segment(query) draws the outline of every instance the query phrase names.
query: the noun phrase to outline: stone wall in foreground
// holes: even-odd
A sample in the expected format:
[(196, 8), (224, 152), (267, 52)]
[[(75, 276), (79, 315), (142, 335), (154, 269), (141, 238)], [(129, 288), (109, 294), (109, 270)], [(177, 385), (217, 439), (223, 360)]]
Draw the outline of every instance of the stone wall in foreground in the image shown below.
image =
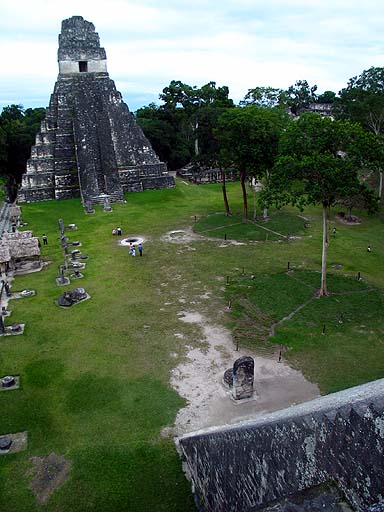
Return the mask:
[(384, 379), (326, 396), (234, 426), (207, 429), (180, 437), (177, 442), (187, 473), (193, 484), (194, 491), (202, 510), (209, 512), (244, 512), (261, 510), (271, 503), (277, 503), (284, 498), (326, 483), (332, 482), (338, 487), (352, 507), (358, 511), (379, 510), (384, 497)]

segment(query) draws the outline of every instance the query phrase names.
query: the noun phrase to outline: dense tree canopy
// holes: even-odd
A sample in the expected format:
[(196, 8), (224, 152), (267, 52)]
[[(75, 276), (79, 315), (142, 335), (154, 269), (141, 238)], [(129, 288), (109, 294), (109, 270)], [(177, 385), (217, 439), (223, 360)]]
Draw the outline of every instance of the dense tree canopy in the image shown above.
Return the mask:
[(327, 251), (329, 242), (327, 224), (329, 208), (337, 202), (350, 196), (364, 195), (366, 207), (373, 211), (378, 205), (373, 194), (359, 179), (359, 168), (374, 155), (377, 155), (375, 147), (377, 140), (373, 138), (368, 138), (359, 125), (323, 118), (317, 114), (304, 114), (295, 122), (291, 123), (282, 135), (279, 147), (279, 155), (267, 187), (262, 193), (266, 201), (279, 207), (289, 203), (302, 208), (308, 204), (320, 204), (323, 209), (322, 277), (320, 295), (327, 295), (326, 272)]
[(285, 106), (285, 93), (282, 89), (274, 88), (269, 86), (265, 87), (259, 86), (252, 89), (249, 89), (243, 100), (239, 104), (244, 106), (249, 105), (255, 105), (261, 107), (265, 107), (272, 108), (280, 106)]
[(12, 105), (4, 108), (0, 116), (0, 175), (7, 179), (8, 191), (11, 201), (16, 197), (17, 187), (20, 184), (22, 175), (25, 171), (27, 161), (30, 156), (30, 151), (41, 122), (45, 115), (45, 108), (25, 109), (20, 105)]
[(161, 159), (167, 163), (170, 170), (176, 170), (192, 161), (199, 166), (213, 165), (217, 157), (217, 148), (216, 141), (213, 135), (213, 130), (220, 114), (225, 110), (233, 107), (233, 101), (228, 98), (229, 91), (227, 86), (217, 87), (215, 82), (210, 82), (199, 88), (185, 84), (180, 81), (171, 81), (170, 85), (165, 87), (159, 97), (164, 103), (159, 106), (152, 104), (137, 111), (137, 120)]
[(347, 87), (341, 90), (339, 94), (339, 98), (336, 105), (338, 116), (361, 124), (367, 129), (377, 134), (384, 132), (384, 68), (378, 67), (371, 67), (370, 69), (363, 71), (361, 75), (351, 78), (348, 83)]
[(316, 102), (317, 97), (316, 95), (317, 85), (310, 86), (306, 80), (298, 80), (295, 84), (290, 86), (285, 92), (285, 103), (290, 109), (293, 114), (298, 115), (302, 111), (309, 108), (310, 104)]
[[(335, 114), (342, 119), (348, 119), (354, 122), (360, 123), (365, 129), (374, 133), (384, 135), (384, 68), (380, 67), (372, 67), (364, 71), (360, 75), (350, 79), (346, 88), (342, 89), (339, 93), (339, 97), (335, 103)], [(383, 188), (383, 169), (377, 166), (376, 170), (379, 177), (378, 192), (379, 197), (381, 197)]]
[(169, 170), (173, 171), (178, 169), (188, 163), (191, 159), (191, 151), (189, 138), (183, 110), (180, 109), (173, 111), (160, 107), (153, 103), (138, 110), (136, 114), (138, 123), (142, 128), (145, 134), (161, 161), (167, 163)]
[(260, 180), (273, 166), (277, 153), (279, 137), (283, 127), (287, 122), (287, 118), (282, 111), (254, 106), (247, 107), (237, 107), (226, 112), (219, 118), (216, 134), (219, 141), (221, 160), (226, 167), (233, 167), (239, 171), (243, 193), (244, 208), (243, 213), (245, 220), (248, 216), (247, 207), (247, 199), (245, 187), (245, 181), (247, 177), (253, 177)]

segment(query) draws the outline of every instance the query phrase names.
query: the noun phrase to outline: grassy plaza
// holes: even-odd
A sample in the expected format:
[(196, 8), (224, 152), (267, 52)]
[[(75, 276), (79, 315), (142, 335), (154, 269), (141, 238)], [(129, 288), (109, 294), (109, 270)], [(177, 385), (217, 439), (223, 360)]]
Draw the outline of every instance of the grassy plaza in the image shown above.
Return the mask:
[[(241, 193), (239, 183), (228, 183), (228, 196), (234, 216), (225, 218), (220, 184), (191, 186), (178, 180), (175, 189), (126, 194), (127, 204), (114, 204), (112, 213), (103, 212), (100, 205), (94, 215), (85, 215), (80, 200), (52, 201), (23, 205), (23, 219), (38, 237), (46, 232), (49, 244), (41, 248), (43, 260), (50, 262), (43, 271), (15, 278), (11, 290), (36, 289), (35, 297), (11, 301), (11, 321), (27, 324), (23, 336), (1, 337), (0, 363), (1, 375), (21, 375), (20, 389), (0, 394), (0, 434), (28, 431), (28, 450), (0, 457), (0, 511), (41, 511), (43, 500), (36, 498), (31, 489), (31, 457), (45, 457), (53, 452), (66, 458), (69, 469), (68, 478), (44, 504), (45, 511), (195, 511), (189, 483), (185, 479), (172, 438), (162, 435), (162, 429), (172, 424), (185, 402), (170, 385), (170, 372), (183, 358), (198, 336), (194, 324), (180, 325), (179, 314), (181, 310), (198, 311), (217, 323), (224, 322), (240, 345), (255, 350), (275, 343), (284, 348), (283, 357), (311, 381), (317, 383), (323, 394), (384, 377), (384, 332), (383, 213), (369, 217), (360, 211), (361, 225), (344, 225), (335, 220), (336, 210), (332, 212), (331, 227), (337, 226), (336, 236), (331, 235), (328, 260), (330, 297), (314, 298), (320, 283), (321, 243), (321, 210), (310, 207), (303, 212), (290, 208), (271, 213), (270, 221), (241, 222)], [(72, 282), (69, 288), (84, 287), (92, 299), (65, 310), (54, 303), (63, 290), (54, 282), (63, 259), (57, 220), (77, 224), (79, 230), (67, 233), (71, 241), (80, 240), (82, 252), (89, 255), (82, 280)], [(121, 225), (124, 236), (140, 236), (145, 239), (143, 257), (131, 257), (111, 231)], [(165, 235), (172, 231), (193, 229), (200, 236), (183, 243), (173, 243)]]

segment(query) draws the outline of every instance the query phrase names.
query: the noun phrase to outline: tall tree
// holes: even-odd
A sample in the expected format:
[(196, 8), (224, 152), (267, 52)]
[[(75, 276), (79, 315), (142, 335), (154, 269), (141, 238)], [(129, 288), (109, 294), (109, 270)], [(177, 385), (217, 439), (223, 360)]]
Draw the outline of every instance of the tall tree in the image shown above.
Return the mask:
[(323, 103), (330, 104), (334, 104), (336, 100), (336, 94), (334, 91), (330, 91), (328, 90), (316, 96), (316, 103)]
[(161, 160), (167, 164), (169, 170), (174, 171), (182, 167), (190, 162), (192, 155), (190, 146), (190, 142), (186, 133), (186, 120), (184, 110), (179, 108), (174, 110), (167, 109), (156, 105), (154, 103), (140, 109), (136, 113), (137, 121), (150, 141), (153, 148)]
[(221, 158), (226, 167), (233, 167), (239, 172), (243, 198), (243, 218), (245, 222), (248, 217), (248, 206), (245, 182), (248, 176), (259, 180), (272, 167), (277, 154), (278, 142), (283, 123), (283, 118), (281, 112), (272, 109), (250, 106), (248, 107), (236, 107), (225, 112), (219, 119), (216, 133), (219, 141)]
[(280, 106), (284, 106), (286, 100), (285, 96), (285, 92), (281, 89), (269, 87), (259, 86), (252, 89), (249, 89), (243, 100), (239, 104), (243, 106), (250, 105), (255, 105), (261, 107), (265, 107), (272, 108)]
[(18, 185), (20, 184), (22, 175), (25, 171), (27, 161), (30, 156), (30, 151), (41, 122), (45, 115), (45, 109), (41, 108), (23, 110), (22, 105), (11, 105), (4, 108), (0, 116), (0, 143), (0, 172), (2, 176), (6, 177), (9, 197), (12, 201), (16, 198)]
[(220, 113), (227, 108), (233, 107), (233, 101), (228, 98), (229, 91), (227, 86), (217, 87), (215, 82), (210, 82), (199, 88), (185, 84), (180, 81), (171, 81), (170, 85), (165, 87), (159, 97), (164, 103), (159, 106), (152, 104), (137, 111), (137, 120), (156, 151), (171, 170), (176, 170), (192, 161), (199, 167), (209, 166), (216, 159), (215, 152), (216, 143), (213, 136), (213, 131)]
[[(339, 93), (339, 97), (335, 104), (335, 111), (337, 116), (342, 119), (348, 119), (354, 122), (358, 122), (367, 130), (377, 134), (384, 134), (384, 67), (371, 67), (360, 74), (350, 79), (346, 88), (342, 89)], [(378, 169), (379, 181), (379, 197), (382, 197), (383, 187), (383, 169)]]
[[(266, 201), (279, 207), (285, 204), (291, 204), (301, 208), (309, 204), (321, 204), (323, 214), (323, 229), (321, 278), (320, 295), (327, 295), (327, 254), (329, 242), (328, 225), (329, 210), (337, 201), (358, 193), (365, 195), (367, 207), (372, 211), (377, 207), (377, 202), (373, 194), (359, 179), (359, 169), (365, 160), (369, 159), (371, 151), (367, 150), (366, 145), (367, 139), (363, 130), (359, 125), (323, 118), (317, 114), (304, 114), (295, 122), (291, 123), (281, 138), (278, 158), (267, 187), (262, 193)], [(375, 144), (375, 140), (371, 138), (370, 143)]]
[(373, 67), (362, 72), (361, 74), (350, 79), (346, 88), (342, 89), (339, 93), (339, 97), (336, 103), (338, 116), (362, 124), (364, 128), (371, 131), (376, 134), (383, 133), (384, 129), (384, 68), (380, 67)]
[(291, 111), (295, 116), (299, 114), (310, 106), (310, 104), (315, 102), (317, 98), (316, 92), (317, 88), (317, 85), (310, 86), (306, 80), (298, 80), (295, 84), (290, 86), (285, 92), (285, 101), (287, 106), (290, 107)]

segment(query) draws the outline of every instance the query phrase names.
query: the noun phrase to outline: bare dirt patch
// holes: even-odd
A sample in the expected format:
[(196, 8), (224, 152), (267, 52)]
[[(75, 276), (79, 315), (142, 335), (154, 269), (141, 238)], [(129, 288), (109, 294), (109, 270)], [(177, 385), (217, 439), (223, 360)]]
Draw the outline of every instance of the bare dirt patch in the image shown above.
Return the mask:
[(55, 490), (58, 488), (67, 480), (71, 466), (71, 462), (67, 460), (62, 456), (52, 453), (46, 457), (33, 457), (30, 459), (33, 464), (33, 468), (28, 472), (28, 476), (33, 476), (30, 487), (36, 497), (38, 502), (42, 504), (46, 503)]
[(181, 244), (185, 244), (194, 241), (199, 240), (203, 240), (205, 237), (200, 236), (193, 232), (192, 228), (188, 228), (184, 230), (179, 230), (171, 231), (165, 234), (161, 238), (161, 240), (170, 243)]
[[(295, 404), (310, 400), (320, 395), (319, 388), (305, 379), (303, 375), (283, 361), (279, 363), (279, 350), (272, 350), (267, 353), (257, 353), (244, 349), (237, 350), (231, 333), (220, 325), (220, 315), (216, 316), (218, 324), (209, 319), (210, 302), (214, 303), (215, 312), (218, 305), (212, 292), (203, 286), (200, 281), (194, 283), (193, 289), (178, 275), (178, 285), (171, 288), (164, 286), (159, 293), (170, 293), (167, 304), (179, 304), (181, 308), (188, 306), (188, 310), (183, 310), (178, 313), (180, 324), (174, 335), (184, 341), (187, 353), (181, 363), (171, 371), (170, 384), (186, 401), (187, 405), (178, 412), (174, 426), (167, 426), (161, 433), (165, 436), (175, 436), (203, 428), (235, 423), (252, 418), (257, 415), (285, 408)], [(255, 392), (253, 398), (235, 402), (222, 382), (225, 370), (232, 367), (235, 360), (243, 356), (252, 356), (255, 362)], [(218, 247), (226, 247), (232, 244), (244, 244), (235, 240), (224, 241), (217, 239), (212, 239), (194, 233), (191, 227), (184, 230), (170, 231), (160, 238), (164, 241), (179, 244), (180, 253), (191, 248), (190, 243), (197, 240), (211, 240), (218, 243)], [(183, 324), (193, 324), (196, 328), (192, 340), (190, 329), (183, 329)], [(223, 281), (223, 277), (219, 275), (218, 280)], [(207, 313), (200, 313), (201, 308)]]
[[(226, 240), (224, 243), (222, 239), (200, 235), (195, 233), (191, 227), (181, 230), (171, 231), (161, 236), (161, 240), (168, 243), (181, 244), (187, 244), (194, 241), (208, 240), (214, 242), (219, 243), (219, 247), (227, 247), (233, 245), (247, 245), (247, 242), (240, 242), (236, 240)], [(196, 250), (187, 245), (183, 248), (186, 250)], [(251, 243), (257, 243), (255, 242), (248, 242)]]
[[(251, 418), (258, 414), (277, 410), (312, 399), (320, 395), (318, 387), (305, 379), (302, 374), (283, 362), (279, 363), (277, 359), (257, 356), (248, 350), (236, 351), (230, 332), (223, 327), (214, 325), (198, 312), (183, 311), (178, 314), (182, 322), (197, 324), (201, 329), (201, 338), (195, 341), (201, 343), (199, 348), (188, 347), (187, 360), (174, 368), (171, 374), (171, 384), (188, 402), (187, 406), (179, 411), (173, 428), (168, 428), (163, 431), (163, 435), (177, 435), (207, 427), (234, 423)], [(253, 398), (245, 401), (234, 402), (222, 382), (224, 371), (232, 366), (236, 359), (246, 355), (253, 357), (255, 362), (255, 393)]]
[(361, 224), (362, 220), (358, 217), (353, 215), (346, 216), (343, 212), (339, 212), (336, 216), (337, 221), (344, 224), (349, 225), (356, 225)]

